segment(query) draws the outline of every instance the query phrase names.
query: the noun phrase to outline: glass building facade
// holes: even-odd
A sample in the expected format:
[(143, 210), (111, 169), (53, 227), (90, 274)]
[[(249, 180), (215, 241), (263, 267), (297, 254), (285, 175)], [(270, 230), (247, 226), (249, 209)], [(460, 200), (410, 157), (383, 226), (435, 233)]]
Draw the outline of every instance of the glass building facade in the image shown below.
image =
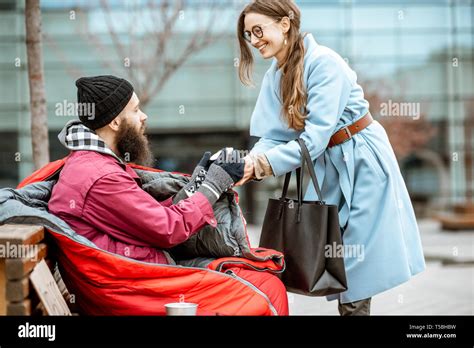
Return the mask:
[[(473, 134), (469, 127), (474, 121), (474, 31), (473, 26), (474, 0), (389, 1), (349, 0), (339, 1), (299, 0), (302, 13), (302, 30), (313, 34), (318, 42), (333, 49), (341, 55), (357, 73), (371, 106), (372, 114), (382, 122), (386, 120), (383, 110), (387, 105), (408, 105), (417, 108), (424, 122), (415, 124), (417, 134), (434, 130), (432, 135), (399, 158), (401, 168), (411, 195), (419, 212), (428, 214), (432, 209), (444, 209), (451, 204), (464, 201), (474, 189), (472, 174)], [(144, 108), (148, 116), (149, 131), (159, 169), (190, 172), (205, 150), (217, 150), (224, 146), (246, 149), (255, 141), (248, 136), (249, 121), (258, 92), (259, 84), (270, 62), (256, 58), (255, 89), (243, 87), (237, 77), (238, 50), (235, 32), (237, 16), (246, 1), (217, 1), (221, 5), (219, 15), (212, 19), (213, 30), (219, 33), (220, 39), (190, 58), (167, 82), (162, 89)], [(134, 65), (126, 66), (127, 51), (132, 55), (137, 48), (148, 54), (147, 33), (160, 17), (152, 17), (146, 1), (110, 1), (110, 11), (105, 14), (103, 9), (92, 6), (96, 2), (42, 0), (44, 42), (43, 46), (50, 139), (51, 160), (67, 154), (56, 139), (57, 133), (71, 117), (57, 112), (58, 104), (75, 101), (75, 79), (82, 75), (121, 74), (125, 76)], [(23, 1), (1, 0), (0, 8), (0, 185), (12, 186), (32, 171), (31, 147)], [(268, 197), (279, 194), (281, 179), (272, 178), (260, 183), (253, 183), (241, 189), (244, 210), (249, 221), (261, 222)], [(210, 2), (186, 1), (189, 7), (177, 21), (175, 34), (169, 41), (171, 55), (176, 54), (189, 37), (210, 17), (206, 7)], [(120, 55), (115, 48), (104, 16), (110, 16), (111, 24), (124, 48)], [(395, 136), (411, 124), (403, 122), (392, 130), (394, 147), (398, 146)], [(134, 28), (133, 37), (126, 32), (128, 27)]]

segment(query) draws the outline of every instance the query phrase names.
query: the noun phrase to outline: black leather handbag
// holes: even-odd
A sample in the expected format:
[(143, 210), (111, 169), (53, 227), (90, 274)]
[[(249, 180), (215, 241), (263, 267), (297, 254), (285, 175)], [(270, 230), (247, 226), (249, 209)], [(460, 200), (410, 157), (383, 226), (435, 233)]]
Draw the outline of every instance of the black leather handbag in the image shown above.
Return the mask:
[[(298, 139), (302, 154), (301, 167), (296, 170), (298, 195), (296, 202), (286, 197), (292, 172), (286, 174), (281, 198), (269, 200), (260, 238), (260, 246), (281, 251), (285, 257), (286, 268), (281, 277), (288, 291), (310, 296), (324, 296), (342, 292), (347, 290), (347, 285), (342, 248), (342, 238), (339, 223), (337, 206), (325, 204), (319, 186), (309, 152), (302, 139)], [(303, 201), (303, 180), (305, 163), (307, 164), (312, 181), (320, 201)]]

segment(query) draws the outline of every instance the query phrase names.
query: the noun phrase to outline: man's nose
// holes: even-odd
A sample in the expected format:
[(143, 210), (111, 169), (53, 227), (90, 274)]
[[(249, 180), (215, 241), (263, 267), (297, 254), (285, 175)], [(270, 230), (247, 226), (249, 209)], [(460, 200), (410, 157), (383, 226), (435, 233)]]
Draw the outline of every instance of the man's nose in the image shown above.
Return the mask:
[(142, 111), (142, 114), (140, 120), (141, 122), (145, 122), (147, 120), (148, 116), (144, 113)]

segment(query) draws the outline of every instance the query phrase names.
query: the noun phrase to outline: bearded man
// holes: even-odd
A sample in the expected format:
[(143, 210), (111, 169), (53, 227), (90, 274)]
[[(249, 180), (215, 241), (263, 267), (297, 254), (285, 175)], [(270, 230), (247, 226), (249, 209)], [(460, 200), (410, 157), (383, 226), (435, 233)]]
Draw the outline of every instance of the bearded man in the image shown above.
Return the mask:
[[(93, 114), (79, 114), (79, 120), (71, 120), (59, 134), (60, 142), (71, 151), (53, 189), (48, 205), (49, 212), (64, 220), (79, 234), (90, 240), (99, 248), (143, 262), (166, 264), (177, 264), (165, 250), (184, 242), (206, 225), (217, 226), (212, 206), (220, 196), (243, 177), (245, 164), (241, 161), (210, 161), (211, 153), (207, 152), (196, 167), (187, 185), (174, 196), (160, 203), (141, 188), (141, 179), (126, 162), (148, 166), (152, 164), (153, 158), (145, 133), (147, 116), (140, 109), (139, 99), (130, 83), (123, 79), (112, 76), (83, 77), (76, 81), (79, 104), (92, 103), (84, 110), (94, 110)], [(231, 269), (237, 276), (251, 283), (265, 293), (280, 315), (288, 315), (288, 302), (284, 285), (272, 274), (235, 267)]]
[[(185, 241), (207, 224), (216, 227), (216, 220), (212, 207), (222, 193), (243, 177), (243, 163), (200, 163), (199, 168), (206, 167), (206, 175), (198, 189), (193, 185), (191, 195), (173, 205), (173, 197), (163, 202), (158, 202), (141, 188), (140, 178), (125, 162), (131, 162), (146, 166), (152, 165), (153, 158), (145, 132), (147, 115), (141, 111), (139, 99), (128, 81), (112, 76), (81, 77), (76, 83), (79, 104), (91, 103), (94, 107), (85, 109), (94, 110), (94, 114), (79, 115), (79, 120), (70, 121), (60, 133), (59, 138), (62, 144), (72, 151), (66, 162), (54, 187), (48, 206), (49, 212), (64, 220), (79, 234), (94, 242), (99, 248), (140, 261), (165, 264), (175, 263), (164, 249), (172, 247)], [(203, 159), (211, 157), (209, 152)]]

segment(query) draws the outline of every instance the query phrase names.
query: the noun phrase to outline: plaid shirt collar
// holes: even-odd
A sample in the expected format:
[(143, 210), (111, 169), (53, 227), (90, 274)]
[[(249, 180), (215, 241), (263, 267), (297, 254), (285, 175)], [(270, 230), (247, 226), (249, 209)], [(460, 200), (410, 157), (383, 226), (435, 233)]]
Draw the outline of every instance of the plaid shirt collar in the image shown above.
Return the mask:
[(77, 120), (72, 120), (67, 123), (58, 136), (59, 141), (68, 149), (74, 151), (94, 151), (109, 155), (117, 159), (119, 163), (125, 165), (125, 162), (111, 150), (101, 138), (92, 130), (87, 127)]

